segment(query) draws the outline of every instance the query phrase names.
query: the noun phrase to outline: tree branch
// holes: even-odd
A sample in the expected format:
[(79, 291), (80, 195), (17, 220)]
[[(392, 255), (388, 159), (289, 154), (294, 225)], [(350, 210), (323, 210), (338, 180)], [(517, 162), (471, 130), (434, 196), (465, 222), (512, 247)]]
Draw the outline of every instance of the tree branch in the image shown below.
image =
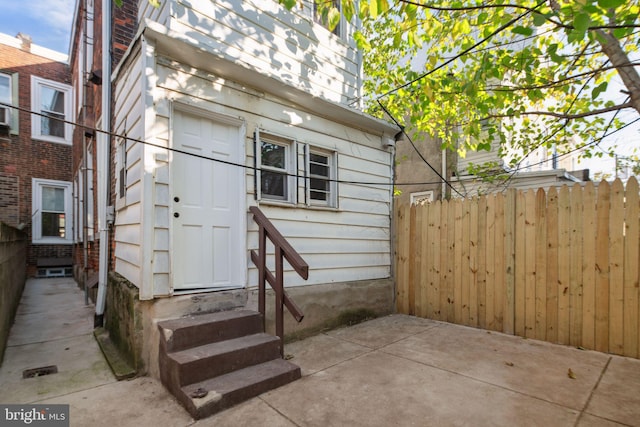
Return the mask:
[(565, 120), (571, 120), (593, 116), (613, 111), (616, 111), (628, 108), (635, 108), (631, 102), (630, 102), (582, 113), (573, 114), (561, 113), (546, 111), (527, 111), (518, 113), (513, 115), (501, 114), (487, 116), (486, 118), (511, 118), (515, 116), (528, 115), (550, 116)]
[(604, 66), (595, 70), (590, 70), (586, 72), (573, 75), (554, 81), (539, 85), (511, 87), (501, 85), (489, 86), (485, 86), (485, 90), (500, 92), (511, 92), (524, 91), (538, 89), (546, 89), (562, 85), (572, 80), (577, 80), (584, 77), (589, 77), (602, 72), (615, 69), (619, 72), (621, 68), (640, 66), (640, 62), (627, 62), (629, 63), (617, 66), (613, 65), (609, 66)]
[(640, 114), (640, 76), (634, 66), (629, 59), (628, 55), (623, 50), (617, 38), (612, 33), (598, 30), (596, 39), (601, 46), (604, 54), (608, 57), (611, 63), (617, 70), (619, 75), (630, 94), (630, 103), (635, 110)]
[[(431, 10), (441, 11), (445, 12), (468, 11), (488, 9), (501, 9), (506, 8), (526, 10), (530, 13), (544, 16), (545, 20), (561, 28), (570, 29), (574, 29), (574, 25), (566, 24), (550, 18), (542, 14), (536, 10), (537, 6), (533, 8), (516, 4), (486, 4), (474, 6), (449, 7), (432, 5), (410, 0), (400, 0), (400, 2)], [(616, 25), (610, 24), (608, 25), (603, 25), (588, 27), (588, 30), (614, 29), (627, 28), (640, 28), (640, 24)], [(559, 11), (552, 7), (552, 8), (556, 13)]]
[[(531, 12), (526, 11), (499, 27), (490, 34), (470, 47), (466, 49), (454, 57), (446, 61), (442, 64), (418, 77), (417, 78), (383, 94), (377, 97), (378, 100), (392, 93), (409, 86), (417, 81), (418, 81), (440, 69), (452, 62), (465, 55), (490, 39), (512, 25)], [(546, 0), (542, 0), (535, 6), (537, 8), (543, 5)]]

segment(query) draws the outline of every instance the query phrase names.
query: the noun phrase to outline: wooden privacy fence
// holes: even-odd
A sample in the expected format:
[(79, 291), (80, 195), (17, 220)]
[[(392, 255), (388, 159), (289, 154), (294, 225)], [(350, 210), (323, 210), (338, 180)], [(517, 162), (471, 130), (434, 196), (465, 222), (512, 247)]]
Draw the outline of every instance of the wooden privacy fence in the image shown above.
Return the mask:
[(505, 194), (489, 195), (478, 198), (437, 202), (421, 206), (399, 207), (396, 211), (396, 239), (397, 307), (399, 312), (536, 339), (639, 358), (639, 288), (640, 208), (638, 182), (632, 177), (625, 187), (621, 182), (579, 185), (525, 192), (510, 190)]

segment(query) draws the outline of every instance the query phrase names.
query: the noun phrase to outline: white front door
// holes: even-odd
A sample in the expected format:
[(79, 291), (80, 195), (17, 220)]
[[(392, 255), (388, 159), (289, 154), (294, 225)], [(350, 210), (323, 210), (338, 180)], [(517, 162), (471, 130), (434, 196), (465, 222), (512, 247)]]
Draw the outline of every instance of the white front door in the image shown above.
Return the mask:
[(242, 134), (240, 126), (192, 112), (174, 110), (173, 148), (195, 155), (184, 154), (174, 151), (172, 165), (172, 208), (173, 256), (172, 271), (174, 291), (240, 288), (244, 285), (246, 257), (244, 253), (244, 230), (241, 225), (245, 217), (244, 202), (244, 170), (240, 167), (210, 160), (215, 159), (242, 164)]

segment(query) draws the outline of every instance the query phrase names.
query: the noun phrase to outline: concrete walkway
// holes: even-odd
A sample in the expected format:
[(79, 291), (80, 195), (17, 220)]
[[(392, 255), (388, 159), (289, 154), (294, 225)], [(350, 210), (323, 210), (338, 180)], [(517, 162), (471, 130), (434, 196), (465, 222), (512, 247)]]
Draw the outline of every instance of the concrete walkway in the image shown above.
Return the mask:
[[(65, 403), (71, 406), (71, 426), (468, 426), (593, 426), (640, 425), (640, 361), (561, 346), (401, 315), (387, 316), (352, 327), (335, 330), (287, 346), (285, 350), (303, 370), (302, 380), (262, 395), (210, 418), (195, 422), (155, 379), (145, 377), (119, 383), (111, 374), (92, 335), (93, 306), (85, 307), (82, 293), (70, 279), (29, 280), (24, 293), (0, 373), (0, 403)], [(57, 364), (59, 373), (22, 380), (22, 370)]]

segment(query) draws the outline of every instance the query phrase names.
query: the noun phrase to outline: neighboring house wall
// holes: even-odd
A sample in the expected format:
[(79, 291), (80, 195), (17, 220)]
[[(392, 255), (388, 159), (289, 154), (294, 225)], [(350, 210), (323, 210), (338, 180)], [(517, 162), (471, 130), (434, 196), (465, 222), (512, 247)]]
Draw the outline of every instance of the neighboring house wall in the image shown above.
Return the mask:
[[(554, 150), (545, 146), (536, 148), (524, 154), (522, 149), (517, 147), (507, 147), (503, 153), (499, 153), (500, 146), (497, 138), (493, 140), (490, 151), (469, 151), (457, 157), (455, 176), (451, 178), (452, 186), (458, 191), (453, 193), (453, 197), (470, 197), (503, 191), (508, 188), (529, 189), (546, 188), (588, 180), (588, 170), (571, 175), (579, 163), (579, 150), (554, 158)], [(569, 137), (563, 149), (573, 149), (579, 142), (578, 137)], [(474, 175), (469, 171), (470, 167), (480, 167), (484, 172), (484, 179), (480, 174)], [(521, 159), (515, 166), (506, 167), (516, 155)]]
[[(110, 83), (102, 80), (104, 73), (102, 61), (103, 40), (102, 36), (103, 0), (79, 0), (73, 26), (70, 62), (71, 66), (73, 85), (77, 95), (74, 116), (77, 123), (83, 124), (87, 128), (77, 127), (74, 134), (73, 151), (75, 232), (74, 261), (76, 279), (81, 282), (87, 279), (91, 280), (91, 285), (95, 285), (97, 279), (94, 273), (98, 271), (100, 246), (98, 192), (99, 179), (98, 156), (98, 147), (100, 134), (94, 130), (102, 123), (102, 86)], [(137, 29), (137, 5), (135, 1), (124, 1), (121, 6), (111, 5), (112, 20), (110, 49), (112, 56), (112, 69), (117, 65), (127, 49)], [(114, 182), (112, 182), (111, 199), (114, 200), (113, 189)]]
[[(406, 136), (398, 140), (395, 146), (395, 185), (396, 194), (393, 202), (398, 205), (406, 205), (429, 198), (433, 200), (440, 200), (442, 192), (442, 181), (438, 174), (447, 174), (447, 170), (443, 172), (442, 161), (443, 152), (439, 140), (425, 135), (418, 135), (413, 138), (414, 147)], [(429, 167), (429, 163), (434, 168), (437, 173)], [(445, 153), (450, 157), (452, 152)], [(416, 152), (416, 148), (421, 152)]]
[(452, 177), (451, 182), (454, 188), (464, 197), (471, 197), (484, 195), (498, 192), (502, 192), (509, 188), (523, 190), (543, 188), (548, 189), (551, 187), (560, 187), (563, 185), (572, 185), (576, 182), (585, 182), (563, 169), (555, 169), (533, 172), (522, 172), (514, 174), (504, 173), (500, 179), (496, 179), (491, 182), (486, 181), (474, 176)]
[(454, 164), (454, 174), (458, 176), (470, 175), (469, 168), (472, 167), (476, 167), (488, 164), (494, 164), (500, 167), (504, 165), (504, 161), (498, 157), (499, 144), (499, 140), (494, 140), (491, 145), (491, 149), (489, 151), (485, 150), (476, 150), (478, 151), (470, 150), (465, 152), (461, 155), (455, 153), (456, 161)]
[(27, 256), (28, 275), (34, 275), (39, 258), (70, 258), (72, 241), (71, 178), (71, 126), (44, 119), (37, 115), (30, 115), (27, 111), (46, 112), (54, 116), (72, 120), (73, 97), (69, 69), (64, 55), (31, 44), (28, 38), (18, 39), (0, 33), (0, 76), (10, 76), (11, 103), (24, 109), (25, 111), (11, 110), (11, 129), (0, 128), (0, 219), (10, 225), (22, 229), (27, 233), (30, 243)]

